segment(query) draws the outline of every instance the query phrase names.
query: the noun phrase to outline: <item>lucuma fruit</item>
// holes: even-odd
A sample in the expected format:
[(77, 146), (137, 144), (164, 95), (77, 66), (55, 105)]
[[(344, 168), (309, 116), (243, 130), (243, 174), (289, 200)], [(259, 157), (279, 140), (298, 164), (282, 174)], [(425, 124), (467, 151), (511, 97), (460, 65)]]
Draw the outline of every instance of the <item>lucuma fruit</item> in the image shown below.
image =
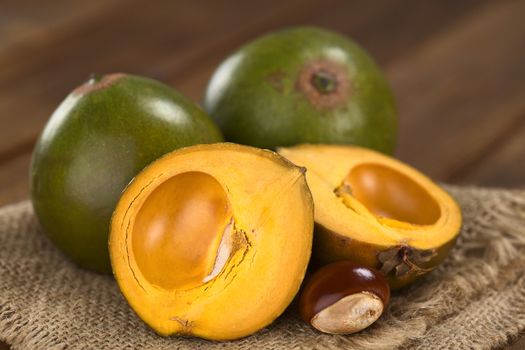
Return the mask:
[(281, 314), (297, 293), (305, 273), (310, 256), (313, 231), (313, 203), (303, 170), (274, 152), (240, 145), (219, 143), (210, 145), (196, 145), (171, 152), (147, 167), (125, 189), (113, 215), (109, 245), (112, 265), (115, 277), (123, 294), (131, 306), (146, 323), (161, 335), (180, 334), (216, 340), (234, 339), (249, 335), (266, 326)]
[(395, 147), (397, 124), (397, 115), (393, 97), (389, 87), (380, 70), (366, 52), (351, 40), (334, 32), (312, 27), (300, 27), (277, 32), (261, 37), (241, 48), (224, 61), (213, 74), (205, 93), (204, 107), (217, 123), (228, 141), (273, 149), (277, 146), (289, 146), (301, 143), (354, 144), (391, 154)]
[(462, 219), (460, 208), (449, 194), (421, 173), (400, 161), (371, 150), (349, 146), (321, 145), (302, 145), (297, 147), (279, 149), (279, 153), (295, 163), (307, 168), (307, 180), (313, 196), (315, 205), (315, 234), (313, 254), (315, 263), (321, 265), (340, 260), (348, 260), (380, 270), (387, 278), (392, 288), (396, 289), (406, 286), (433, 269), (443, 261), (454, 244), (459, 233)]
[(164, 84), (145, 78), (122, 74), (112, 74), (101, 77), (94, 77), (76, 89), (64, 100), (51, 117), (41, 135), (34, 150), (31, 168), (31, 197), (36, 214), (44, 231), (55, 245), (80, 266), (103, 272), (110, 271), (109, 255), (107, 246), (110, 217), (123, 189), (144, 166), (162, 155), (180, 147), (200, 143), (211, 143), (223, 140), (220, 132), (207, 115), (193, 103)]

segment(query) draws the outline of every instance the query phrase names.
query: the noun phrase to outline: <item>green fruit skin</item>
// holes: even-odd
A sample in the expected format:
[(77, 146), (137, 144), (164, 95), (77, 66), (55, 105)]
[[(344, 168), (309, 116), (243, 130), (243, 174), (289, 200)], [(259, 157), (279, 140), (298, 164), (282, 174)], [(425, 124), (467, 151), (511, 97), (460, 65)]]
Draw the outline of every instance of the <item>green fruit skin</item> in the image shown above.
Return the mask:
[[(44, 231), (55, 245), (80, 266), (101, 272), (111, 272), (108, 250), (108, 235), (110, 218), (122, 191), (135, 175), (149, 163), (166, 153), (181, 147), (201, 143), (222, 142), (222, 135), (211, 119), (196, 105), (166, 85), (141, 77), (124, 75), (99, 89), (90, 91), (81, 91), (82, 87), (72, 92), (57, 109), (49, 120), (38, 141), (33, 154), (30, 177), (32, 202), (37, 216)], [(84, 85), (94, 84), (93, 80)]]
[[(397, 114), (394, 99), (389, 86), (378, 67), (364, 50), (347, 38), (336, 33), (313, 27), (298, 27), (270, 34), (256, 40), (243, 47), (224, 61), (215, 72), (210, 81), (204, 99), (204, 108), (214, 119), (222, 130), (226, 140), (264, 148), (274, 148), (278, 146), (289, 146), (302, 143), (321, 143), (354, 144), (374, 149), (391, 155), (395, 148), (397, 128)], [(329, 60), (341, 63), (349, 78), (349, 93), (344, 102), (335, 107), (315, 107), (297, 87), (298, 76), (304, 64), (317, 59)]]

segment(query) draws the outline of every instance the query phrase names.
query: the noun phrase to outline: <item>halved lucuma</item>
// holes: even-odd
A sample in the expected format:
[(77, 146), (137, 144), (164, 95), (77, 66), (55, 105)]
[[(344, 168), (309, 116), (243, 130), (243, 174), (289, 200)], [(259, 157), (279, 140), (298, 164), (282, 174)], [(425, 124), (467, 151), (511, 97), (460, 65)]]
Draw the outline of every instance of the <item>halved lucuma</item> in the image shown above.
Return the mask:
[(375, 268), (384, 273), (392, 288), (402, 288), (434, 268), (442, 262), (455, 242), (461, 226), (461, 210), (450, 195), (424, 175), (402, 162), (371, 150), (350, 146), (302, 145), (291, 148), (281, 148), (279, 153), (295, 163), (308, 168), (307, 181), (314, 199), (316, 224), (313, 253), (315, 261), (320, 264), (341, 260), (349, 260)]
[(249, 335), (269, 324), (284, 311), (300, 287), (310, 256), (313, 232), (313, 203), (302, 168), (296, 166), (274, 152), (232, 144), (214, 144), (189, 147), (168, 154), (150, 165), (137, 176), (124, 191), (112, 219), (110, 239), (110, 253), (113, 270), (121, 290), (131, 306), (144, 321), (161, 335), (182, 334), (217, 340), (233, 339)]

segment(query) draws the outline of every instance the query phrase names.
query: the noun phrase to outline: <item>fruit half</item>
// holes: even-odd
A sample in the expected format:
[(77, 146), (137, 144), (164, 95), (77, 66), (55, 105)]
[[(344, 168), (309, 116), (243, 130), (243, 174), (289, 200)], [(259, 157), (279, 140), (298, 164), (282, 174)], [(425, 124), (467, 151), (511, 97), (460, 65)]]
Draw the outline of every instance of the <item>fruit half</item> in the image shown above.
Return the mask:
[(279, 153), (298, 165), (308, 167), (307, 180), (314, 198), (316, 229), (314, 243), (314, 260), (321, 264), (341, 260), (349, 260), (378, 269), (385, 274), (392, 288), (403, 287), (430, 271), (443, 261), (455, 241), (461, 227), (461, 210), (451, 196), (425, 176), (404, 163), (371, 150), (349, 146), (304, 145), (296, 147), (279, 149)]
[(112, 219), (110, 239), (110, 257), (115, 276), (122, 291), (131, 306), (146, 323), (161, 335), (182, 334), (217, 340), (233, 339), (249, 335), (272, 322), (289, 304), (300, 287), (310, 256), (313, 231), (313, 203), (302, 168), (296, 166), (273, 152), (232, 144), (214, 144), (189, 147), (171, 153), (153, 163), (137, 176), (123, 193)]

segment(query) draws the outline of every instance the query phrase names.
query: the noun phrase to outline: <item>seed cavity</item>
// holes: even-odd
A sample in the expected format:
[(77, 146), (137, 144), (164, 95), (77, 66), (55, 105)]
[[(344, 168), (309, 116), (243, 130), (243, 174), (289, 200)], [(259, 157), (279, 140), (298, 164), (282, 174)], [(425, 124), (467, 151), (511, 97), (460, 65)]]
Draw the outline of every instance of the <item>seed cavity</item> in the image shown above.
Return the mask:
[[(339, 187), (334, 191), (337, 196), (350, 195), (363, 205), (384, 224), (396, 227), (401, 225), (397, 222), (403, 222), (412, 225), (431, 225), (436, 223), (442, 214), (439, 204), (425, 188), (405, 174), (393, 168), (381, 164), (369, 163), (362, 163), (352, 168)], [(381, 220), (385, 218), (390, 220)]]
[(223, 269), (230, 256), (237, 248), (233, 215), (227, 194), (219, 182), (211, 175), (200, 172), (187, 172), (171, 177), (155, 188), (146, 198), (137, 213), (132, 228), (131, 241), (134, 260), (144, 278), (152, 284), (165, 289), (190, 289), (201, 285), (217, 276)]

